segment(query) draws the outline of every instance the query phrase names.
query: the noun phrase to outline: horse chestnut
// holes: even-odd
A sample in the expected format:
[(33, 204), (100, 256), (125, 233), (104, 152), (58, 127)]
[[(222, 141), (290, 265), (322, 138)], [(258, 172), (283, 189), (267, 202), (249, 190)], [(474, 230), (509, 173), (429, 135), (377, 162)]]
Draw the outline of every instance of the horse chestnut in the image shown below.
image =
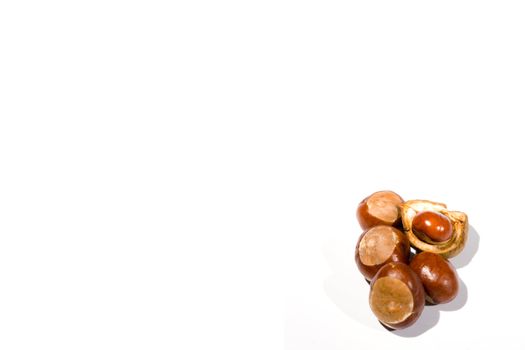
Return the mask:
[(410, 245), (406, 235), (392, 226), (381, 225), (373, 227), (362, 234), (359, 239), (355, 251), (355, 261), (360, 271), (367, 280), (371, 280), (380, 268), (388, 262), (399, 262), (408, 263), (408, 259), (410, 254)]
[[(466, 214), (462, 212), (448, 210), (445, 204), (424, 200), (410, 200), (401, 204), (401, 211), (403, 228), (409, 240), (411, 245), (419, 250), (439, 254), (445, 258), (450, 258), (459, 254), (464, 248), (468, 238), (468, 218)], [(450, 224), (452, 228), (452, 232), (450, 234)]]
[(361, 201), (358, 206), (357, 213), (357, 218), (361, 227), (365, 230), (378, 225), (400, 226), (401, 220), (400, 206), (403, 202), (403, 200), (397, 193), (390, 191), (380, 191), (372, 194)]
[(419, 234), (423, 239), (428, 237), (431, 241), (438, 242), (444, 242), (448, 240), (452, 237), (453, 229), (451, 221), (444, 215), (438, 212), (430, 211), (422, 211), (415, 215), (412, 222), (412, 228), (416, 234)]
[(453, 300), (457, 296), (459, 287), (458, 277), (455, 269), (452, 264), (439, 255), (428, 252), (422, 252), (413, 257), (409, 267), (418, 275), (422, 282), (426, 292), (427, 300), (434, 304), (438, 304), (447, 303)]
[(423, 310), (425, 303), (425, 297), (423, 285), (415, 272), (410, 269), (408, 265), (398, 262), (393, 262), (385, 265), (381, 268), (371, 282), (370, 286), (369, 303), (373, 312), (380, 322), (386, 326), (393, 329), (400, 329), (405, 328), (413, 324), (420, 316)]

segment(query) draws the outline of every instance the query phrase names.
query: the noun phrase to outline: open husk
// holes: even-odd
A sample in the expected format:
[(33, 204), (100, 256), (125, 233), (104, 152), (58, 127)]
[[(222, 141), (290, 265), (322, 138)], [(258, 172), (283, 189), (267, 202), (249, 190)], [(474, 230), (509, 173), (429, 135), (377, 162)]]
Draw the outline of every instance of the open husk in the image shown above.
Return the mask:
[[(404, 202), (401, 206), (401, 212), (403, 228), (411, 244), (416, 248), (425, 251), (439, 254), (445, 258), (450, 258), (459, 254), (463, 249), (466, 243), (468, 236), (468, 218), (465, 213), (457, 211), (449, 211), (445, 204), (424, 200), (411, 200)], [(452, 221), (453, 231), (452, 237), (447, 241), (443, 242), (432, 242), (425, 238), (417, 235), (412, 229), (412, 223), (414, 216), (423, 211), (431, 211), (438, 212), (446, 216)]]

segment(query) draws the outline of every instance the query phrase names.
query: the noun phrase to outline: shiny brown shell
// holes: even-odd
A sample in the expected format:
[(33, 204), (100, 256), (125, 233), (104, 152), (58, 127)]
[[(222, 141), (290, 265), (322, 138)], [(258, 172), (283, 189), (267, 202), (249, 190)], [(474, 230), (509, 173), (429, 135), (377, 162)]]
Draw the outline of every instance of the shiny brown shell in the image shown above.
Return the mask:
[(374, 226), (383, 225), (395, 226), (401, 229), (401, 219), (400, 206), (403, 202), (403, 199), (396, 193), (392, 191), (378, 191), (365, 198), (359, 203), (356, 214), (359, 223), (362, 229), (366, 230)]
[(447, 303), (453, 300), (457, 296), (459, 288), (459, 280), (455, 269), (452, 264), (445, 259), (440, 255), (428, 252), (422, 252), (414, 256), (409, 266), (418, 276), (421, 280), (425, 289), (428, 301), (434, 304), (438, 304)]
[(417, 274), (406, 264), (397, 262), (387, 264), (382, 267), (371, 281), (370, 288), (369, 302), (372, 310), (381, 323), (393, 329), (403, 329), (415, 323), (422, 313), (425, 303), (425, 295), (424, 288)]
[(381, 225), (370, 228), (359, 237), (355, 250), (355, 259), (358, 269), (367, 280), (371, 280), (380, 268), (384, 265), (390, 262), (399, 262), (408, 263), (410, 252), (410, 245), (406, 235), (399, 230), (391, 226)]

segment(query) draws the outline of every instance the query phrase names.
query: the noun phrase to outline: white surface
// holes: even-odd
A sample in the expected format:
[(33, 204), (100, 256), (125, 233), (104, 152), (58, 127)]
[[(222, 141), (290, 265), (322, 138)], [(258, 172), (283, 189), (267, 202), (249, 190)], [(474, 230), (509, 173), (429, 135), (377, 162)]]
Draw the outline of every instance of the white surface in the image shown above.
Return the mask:
[[(444, 1), (432, 3), (417, 1), (109, 1), (79, 2), (55, 1), (1, 1), (0, 9), (0, 349), (275, 349), (283, 346), (287, 349), (390, 349), (493, 348), (523, 349), (521, 296), (524, 235), (522, 225), (525, 172), (523, 166), (525, 97), (524, 2)], [(418, 328), (398, 335), (378, 327), (367, 308), (367, 287), (352, 264), (353, 246), (360, 231), (354, 216), (355, 206), (363, 197), (378, 189), (393, 189), (407, 198), (427, 198), (448, 203), (451, 208), (467, 211), (479, 238), (479, 251), (458, 271), (469, 293), (447, 309), (427, 309)]]

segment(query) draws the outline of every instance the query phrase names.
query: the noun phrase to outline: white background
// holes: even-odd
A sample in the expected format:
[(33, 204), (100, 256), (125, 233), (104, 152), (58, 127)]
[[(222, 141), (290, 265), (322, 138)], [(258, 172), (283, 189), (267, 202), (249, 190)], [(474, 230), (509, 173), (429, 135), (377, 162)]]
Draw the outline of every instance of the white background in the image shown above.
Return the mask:
[[(525, 4), (517, 1), (93, 1), (1, 1), (0, 5), (0, 349), (383, 349), (494, 348), (523, 349), (522, 302), (524, 151), (522, 119), (525, 115)], [(352, 263), (353, 248), (360, 231), (354, 216), (356, 204), (365, 196), (379, 189), (393, 189), (407, 199), (425, 198), (446, 202), (450, 208), (467, 212), (479, 239), (458, 271), (469, 293), (447, 311), (426, 311), (418, 327), (406, 333), (390, 333), (376, 324), (367, 306), (367, 287)]]

